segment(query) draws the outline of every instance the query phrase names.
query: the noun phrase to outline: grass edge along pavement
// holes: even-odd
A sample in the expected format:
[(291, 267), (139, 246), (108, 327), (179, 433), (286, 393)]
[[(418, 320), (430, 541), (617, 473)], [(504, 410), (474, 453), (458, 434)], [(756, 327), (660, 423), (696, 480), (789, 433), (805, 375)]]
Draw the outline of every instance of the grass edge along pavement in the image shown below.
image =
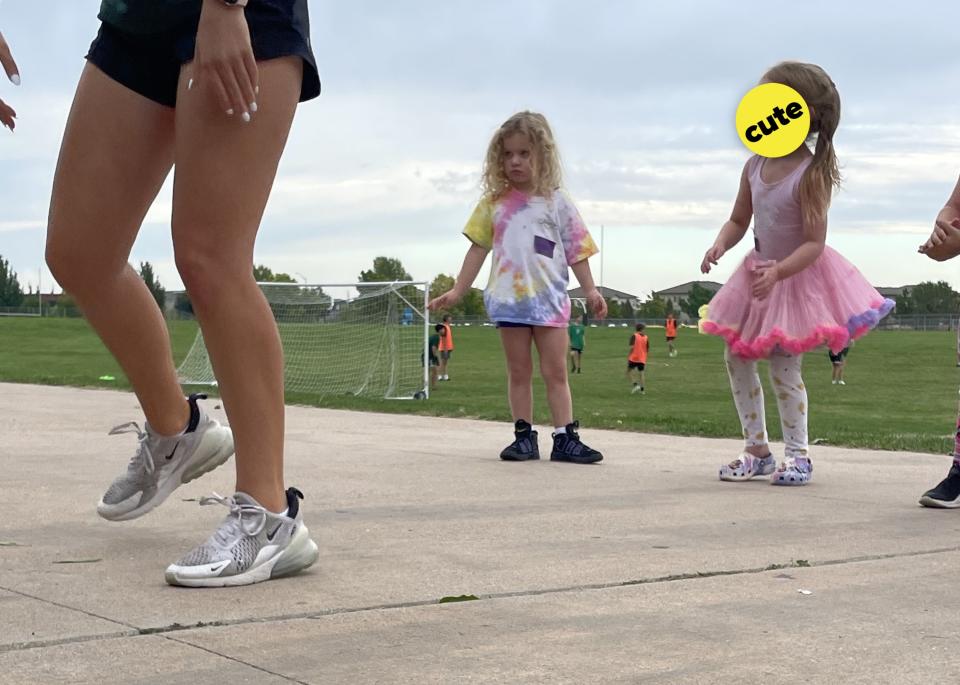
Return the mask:
[[(947, 331), (874, 331), (852, 348), (846, 373), (848, 386), (832, 386), (826, 351), (818, 350), (805, 355), (803, 376), (810, 398), (810, 440), (830, 445), (947, 454), (952, 448), (957, 402), (958, 372), (955, 357), (955, 333)], [(678, 358), (668, 358), (662, 329), (650, 327), (651, 347), (646, 396), (632, 395), (624, 373), (630, 329), (601, 325), (587, 329), (582, 374), (570, 376), (575, 412), (585, 433), (596, 428), (694, 436), (737, 438), (740, 432), (722, 358), (723, 341), (688, 328), (678, 331)], [(504, 361), (496, 329), (485, 326), (454, 327), (455, 350), (450, 365), (451, 382), (440, 382), (430, 401), (398, 401), (341, 395), (287, 394), (288, 403), (339, 409), (504, 421), (505, 438), (509, 437), (511, 417), (507, 403)], [(129, 390), (125, 375), (84, 320), (1, 317), (0, 328), (0, 381)], [(177, 362), (185, 356), (196, 334), (195, 322), (170, 322), (172, 347)], [(759, 370), (765, 391), (770, 439), (780, 439), (776, 400), (770, 389), (764, 362)], [(542, 381), (534, 374), (535, 423), (546, 426), (550, 424)]]

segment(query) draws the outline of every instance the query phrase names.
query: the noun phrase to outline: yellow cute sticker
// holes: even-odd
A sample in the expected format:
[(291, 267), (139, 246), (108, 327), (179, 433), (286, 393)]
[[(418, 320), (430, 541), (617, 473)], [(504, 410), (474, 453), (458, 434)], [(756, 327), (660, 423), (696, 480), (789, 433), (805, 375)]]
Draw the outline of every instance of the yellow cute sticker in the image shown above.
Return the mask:
[(757, 155), (773, 158), (786, 156), (799, 148), (807, 138), (810, 127), (810, 114), (808, 106), (800, 94), (791, 87), (777, 83), (765, 83), (752, 88), (741, 100), (736, 113), (736, 124), (738, 135), (745, 146)]

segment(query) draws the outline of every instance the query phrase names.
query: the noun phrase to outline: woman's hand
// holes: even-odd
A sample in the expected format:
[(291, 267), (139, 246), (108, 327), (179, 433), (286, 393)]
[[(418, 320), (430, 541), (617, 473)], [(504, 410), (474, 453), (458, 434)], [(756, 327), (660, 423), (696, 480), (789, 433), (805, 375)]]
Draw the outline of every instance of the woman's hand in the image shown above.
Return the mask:
[(594, 288), (585, 293), (585, 298), (589, 309), (595, 317), (602, 320), (607, 316), (608, 310), (607, 304), (598, 289)]
[(927, 241), (918, 248), (918, 252), (938, 261), (943, 261), (956, 255), (960, 247), (960, 219), (954, 219), (949, 222), (938, 219), (935, 223), (934, 229)]
[(701, 272), (705, 274), (709, 273), (711, 269), (711, 265), (716, 265), (721, 257), (725, 254), (726, 251), (724, 247), (718, 244), (714, 244), (705, 254), (701, 264)]
[(228, 7), (220, 0), (204, 0), (196, 38), (195, 56), (189, 73), (188, 90), (197, 87), (212, 88), (223, 111), (229, 116), (239, 114), (243, 121), (249, 122), (252, 114), (257, 112), (258, 70), (252, 49), (250, 36), (243, 7)]
[[(15, 85), (20, 85), (20, 78), (18, 68), (14, 60), (9, 47), (0, 32), (0, 64), (3, 68), (11, 82)], [(15, 127), (16, 111), (2, 100), (0, 100), (0, 122), (6, 127), (13, 131)]]
[(780, 275), (777, 263), (765, 264), (757, 266), (753, 272), (752, 295), (761, 300), (765, 299), (770, 293), (775, 284), (780, 280)]

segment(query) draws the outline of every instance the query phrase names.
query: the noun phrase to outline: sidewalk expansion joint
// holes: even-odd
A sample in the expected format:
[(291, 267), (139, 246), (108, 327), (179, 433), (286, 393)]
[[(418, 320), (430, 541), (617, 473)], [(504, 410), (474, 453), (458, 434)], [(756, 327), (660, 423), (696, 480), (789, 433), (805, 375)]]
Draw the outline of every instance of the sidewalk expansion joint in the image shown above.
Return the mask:
[[(242, 618), (186, 624), (174, 623), (165, 626), (140, 628), (124, 622), (5, 587), (0, 585), (0, 589), (48, 604), (127, 627), (129, 631), (108, 634), (90, 635), (44, 641), (0, 645), (0, 653), (9, 651), (60, 645), (104, 639), (156, 635), (199, 648), (226, 658), (233, 658), (194, 644), (186, 640), (173, 638), (172, 634), (192, 630), (308, 619), (319, 619), (332, 616), (439, 605), (439, 599), (420, 600), (354, 607), (345, 607), (270, 616)], [(475, 595), (477, 601), (529, 597), (587, 591), (605, 590), (671, 582), (763, 573), (778, 570), (800, 568), (816, 568), (960, 552), (960, 546), (917, 551), (867, 555), (818, 561), (796, 560), (759, 567), (682, 573), (631, 580)], [(280, 674), (270, 673), (279, 677), (287, 677)]]

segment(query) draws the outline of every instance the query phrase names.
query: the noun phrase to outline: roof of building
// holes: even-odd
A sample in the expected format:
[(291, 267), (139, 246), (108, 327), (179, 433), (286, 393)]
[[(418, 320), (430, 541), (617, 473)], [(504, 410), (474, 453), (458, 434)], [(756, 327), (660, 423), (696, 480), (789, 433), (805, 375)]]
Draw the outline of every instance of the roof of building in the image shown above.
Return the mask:
[[(628, 300), (637, 299), (637, 296), (632, 294), (606, 287), (601, 286), (598, 289), (603, 297), (607, 299)], [(583, 288), (577, 287), (568, 291), (569, 296), (572, 298), (584, 298)]]
[(886, 297), (898, 297), (903, 295), (904, 291), (914, 287), (913, 285), (904, 285), (906, 286), (894, 287), (876, 287), (876, 290), (882, 295)]
[(721, 283), (710, 281), (691, 281), (689, 282), (659, 291), (655, 291), (655, 295), (663, 296), (670, 295), (688, 295), (695, 283), (706, 289), (715, 292), (722, 287)]

